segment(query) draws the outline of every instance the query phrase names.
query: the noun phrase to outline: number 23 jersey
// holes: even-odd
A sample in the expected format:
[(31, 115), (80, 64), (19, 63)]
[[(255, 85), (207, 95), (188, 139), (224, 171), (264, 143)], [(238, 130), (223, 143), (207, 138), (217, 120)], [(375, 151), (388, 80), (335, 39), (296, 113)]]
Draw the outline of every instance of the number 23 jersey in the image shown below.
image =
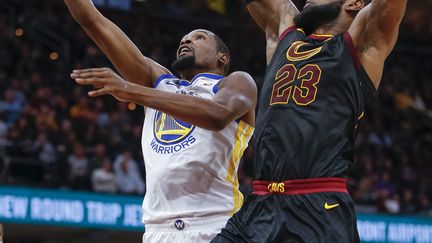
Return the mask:
[(256, 128), (254, 136), (255, 145), (254, 152), (254, 173), (255, 179), (277, 181), (325, 177), (344, 177), (354, 158), (354, 144), (359, 120), (364, 116), (364, 107), (367, 99), (374, 94), (375, 88), (357, 58), (351, 37), (347, 32), (333, 36), (321, 35), (314, 35), (306, 36), (302, 30), (294, 27), (288, 29), (282, 34), (270, 64), (268, 65), (259, 100)]

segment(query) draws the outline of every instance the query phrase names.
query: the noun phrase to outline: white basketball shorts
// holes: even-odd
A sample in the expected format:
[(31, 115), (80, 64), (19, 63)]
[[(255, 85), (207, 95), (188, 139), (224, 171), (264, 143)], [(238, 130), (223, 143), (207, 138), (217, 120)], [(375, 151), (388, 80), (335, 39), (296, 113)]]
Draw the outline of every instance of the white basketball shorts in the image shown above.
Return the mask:
[(216, 215), (218, 216), (213, 216), (194, 218), (182, 218), (169, 220), (156, 224), (145, 224), (145, 232), (143, 236), (143, 243), (208, 243), (217, 235), (226, 224), (229, 218), (229, 215)]

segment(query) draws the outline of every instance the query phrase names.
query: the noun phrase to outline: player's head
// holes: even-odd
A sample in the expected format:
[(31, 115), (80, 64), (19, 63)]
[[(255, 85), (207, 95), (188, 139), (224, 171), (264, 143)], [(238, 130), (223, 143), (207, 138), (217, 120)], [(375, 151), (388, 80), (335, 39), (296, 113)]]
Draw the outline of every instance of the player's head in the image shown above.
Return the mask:
[(217, 35), (210, 31), (202, 29), (198, 29), (189, 33), (182, 38), (178, 49), (177, 50), (177, 59), (173, 62), (172, 67), (181, 73), (185, 71), (189, 71), (194, 69), (199, 70), (220, 70), (220, 72), (226, 75), (229, 71), (230, 57), (229, 51), (226, 45)]
[(335, 21), (347, 21), (347, 18), (341, 20), (340, 16), (351, 16), (351, 21), (360, 10), (373, 0), (307, 0), (302, 11), (296, 16), (294, 20), (297, 27), (304, 29), (306, 33), (311, 33), (317, 29), (317, 28), (327, 24), (329, 25), (334, 24), (340, 24)]

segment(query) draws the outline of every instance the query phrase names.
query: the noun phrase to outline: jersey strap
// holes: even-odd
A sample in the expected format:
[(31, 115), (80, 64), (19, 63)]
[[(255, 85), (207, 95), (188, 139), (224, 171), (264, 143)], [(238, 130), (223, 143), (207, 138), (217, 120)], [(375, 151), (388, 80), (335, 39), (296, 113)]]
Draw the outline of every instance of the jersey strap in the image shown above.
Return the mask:
[(160, 76), (159, 76), (154, 83), (154, 88), (158, 88), (157, 87), (161, 81), (168, 78), (172, 79), (173, 78), (177, 78), (172, 74), (164, 74)]
[(290, 26), (292, 27), (288, 27), (279, 37), (279, 42), (280, 42), (291, 32), (297, 29), (296, 26)]

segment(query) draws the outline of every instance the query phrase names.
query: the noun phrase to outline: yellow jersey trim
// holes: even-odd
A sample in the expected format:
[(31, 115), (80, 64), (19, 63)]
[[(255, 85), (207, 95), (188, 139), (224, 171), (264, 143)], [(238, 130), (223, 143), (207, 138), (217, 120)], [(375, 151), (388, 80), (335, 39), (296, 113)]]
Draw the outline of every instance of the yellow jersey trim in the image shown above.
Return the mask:
[(238, 164), (242, 156), (244, 151), (248, 145), (248, 142), (252, 135), (254, 130), (254, 128), (245, 122), (240, 120), (235, 137), (235, 142), (233, 151), (228, 167), (226, 178), (227, 181), (232, 184), (233, 188), (234, 207), (230, 214), (232, 215), (239, 210), (243, 202), (243, 197), (242, 193), (238, 189), (239, 185), (237, 173)]

